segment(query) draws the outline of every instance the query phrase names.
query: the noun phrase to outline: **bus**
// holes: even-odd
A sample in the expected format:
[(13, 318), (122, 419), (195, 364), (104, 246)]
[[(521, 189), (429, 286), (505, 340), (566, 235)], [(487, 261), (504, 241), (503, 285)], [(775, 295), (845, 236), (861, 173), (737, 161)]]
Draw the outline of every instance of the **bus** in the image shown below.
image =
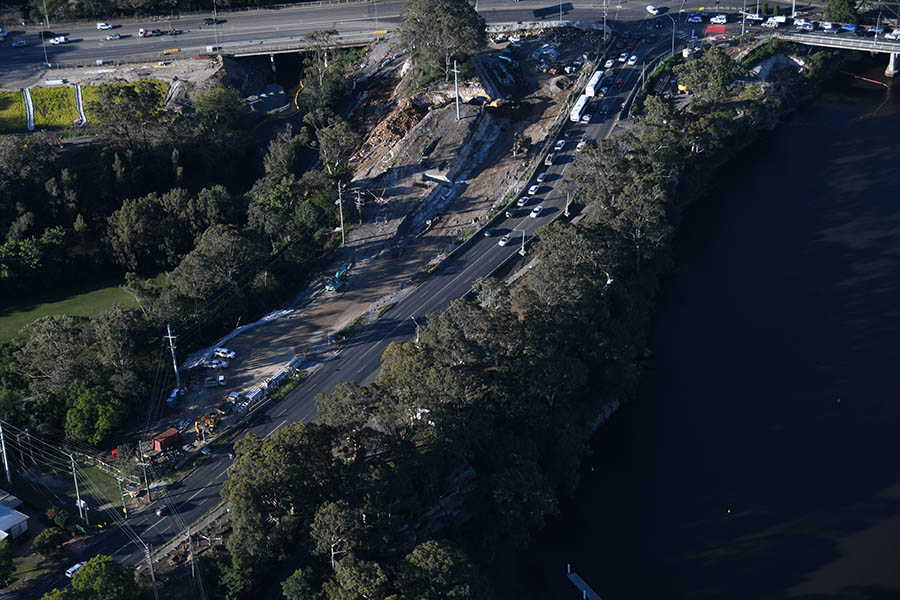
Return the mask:
[(573, 122), (579, 122), (583, 114), (589, 100), (589, 96), (586, 94), (582, 94), (577, 100), (570, 113), (570, 120)]
[(602, 81), (603, 71), (596, 71), (592, 76), (588, 82), (585, 89), (585, 94), (590, 97), (595, 97), (600, 86), (600, 82)]

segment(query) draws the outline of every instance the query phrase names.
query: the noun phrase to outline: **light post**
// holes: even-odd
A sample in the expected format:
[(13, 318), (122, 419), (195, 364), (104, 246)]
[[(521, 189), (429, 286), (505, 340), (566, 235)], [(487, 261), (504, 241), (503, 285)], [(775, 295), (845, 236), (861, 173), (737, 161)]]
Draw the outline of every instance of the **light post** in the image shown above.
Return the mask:
[(420, 327), (417, 321), (414, 316), (410, 316), (410, 317), (413, 321), (415, 323), (416, 333), (415, 344), (418, 345), (419, 343), (419, 335)]
[(742, 20), (742, 24), (741, 35), (744, 36), (745, 34), (746, 12), (746, 0), (743, 0)]
[(568, 218), (570, 215), (569, 211), (570, 201), (570, 193), (567, 192), (566, 197), (566, 203), (564, 212), (564, 216)]
[(671, 20), (672, 24), (672, 34), (671, 51), (671, 55), (674, 55), (675, 49), (675, 29), (676, 23), (674, 18), (666, 12), (666, 16)]
[(521, 247), (519, 251), (518, 252), (521, 256), (525, 256), (526, 254), (525, 245), (525, 241), (526, 233), (524, 229), (525, 228), (521, 229), (514, 229), (514, 231), (521, 231), (522, 233), (522, 238)]

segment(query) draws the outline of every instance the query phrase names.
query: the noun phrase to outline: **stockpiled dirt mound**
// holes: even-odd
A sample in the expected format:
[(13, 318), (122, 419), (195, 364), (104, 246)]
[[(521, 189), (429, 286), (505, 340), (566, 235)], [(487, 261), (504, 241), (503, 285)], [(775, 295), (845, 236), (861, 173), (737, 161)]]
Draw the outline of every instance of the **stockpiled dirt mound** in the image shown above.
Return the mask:
[[(420, 108), (409, 98), (404, 98), (387, 115), (382, 117), (366, 137), (365, 141), (360, 149), (353, 158), (355, 173), (356, 177), (370, 169), (387, 152), (410, 132), (420, 121), (427, 112), (424, 108)], [(381, 114), (391, 104), (380, 104), (379, 106)]]

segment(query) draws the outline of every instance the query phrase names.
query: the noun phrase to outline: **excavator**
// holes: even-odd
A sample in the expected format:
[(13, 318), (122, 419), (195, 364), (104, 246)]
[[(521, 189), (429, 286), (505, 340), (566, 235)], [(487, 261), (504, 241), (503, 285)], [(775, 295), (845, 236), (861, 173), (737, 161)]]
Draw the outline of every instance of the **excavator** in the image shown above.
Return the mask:
[(195, 429), (199, 437), (201, 434), (201, 430), (211, 435), (220, 421), (224, 413), (220, 409), (215, 409), (199, 418), (195, 423)]

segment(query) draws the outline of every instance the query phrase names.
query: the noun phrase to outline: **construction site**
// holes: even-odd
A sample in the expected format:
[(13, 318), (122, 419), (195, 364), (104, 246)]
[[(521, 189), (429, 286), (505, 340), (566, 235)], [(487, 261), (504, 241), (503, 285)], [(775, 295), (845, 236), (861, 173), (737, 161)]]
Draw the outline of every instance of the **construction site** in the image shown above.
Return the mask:
[[(603, 32), (568, 28), (527, 31), (512, 42), (506, 35), (495, 35), (489, 49), (476, 58), (471, 77), (459, 81), (459, 102), (452, 79), (411, 94), (404, 78), (409, 65), (404, 56), (390, 54), (357, 86), (360, 91), (346, 116), (363, 141), (350, 163), (354, 178), (344, 193), (343, 218), (350, 226), (346, 239), (314, 285), (300, 291), (292, 303), (259, 322), (244, 326), (217, 343), (235, 354), (224, 369), (214, 371), (202, 366), (211, 356), (213, 348), (193, 355), (180, 365), (187, 390), (152, 428), (154, 435), (142, 442), (142, 451), (163, 471), (180, 466), (211, 437), (241, 421), (277, 387), (316, 369), (354, 332), (382, 315), (429, 270), (505, 205), (530, 175), (529, 168), (555, 122), (589, 55), (601, 46)], [(174, 429), (177, 441), (158, 448), (153, 438)], [(205, 377), (221, 375), (221, 384), (205, 387)]]

